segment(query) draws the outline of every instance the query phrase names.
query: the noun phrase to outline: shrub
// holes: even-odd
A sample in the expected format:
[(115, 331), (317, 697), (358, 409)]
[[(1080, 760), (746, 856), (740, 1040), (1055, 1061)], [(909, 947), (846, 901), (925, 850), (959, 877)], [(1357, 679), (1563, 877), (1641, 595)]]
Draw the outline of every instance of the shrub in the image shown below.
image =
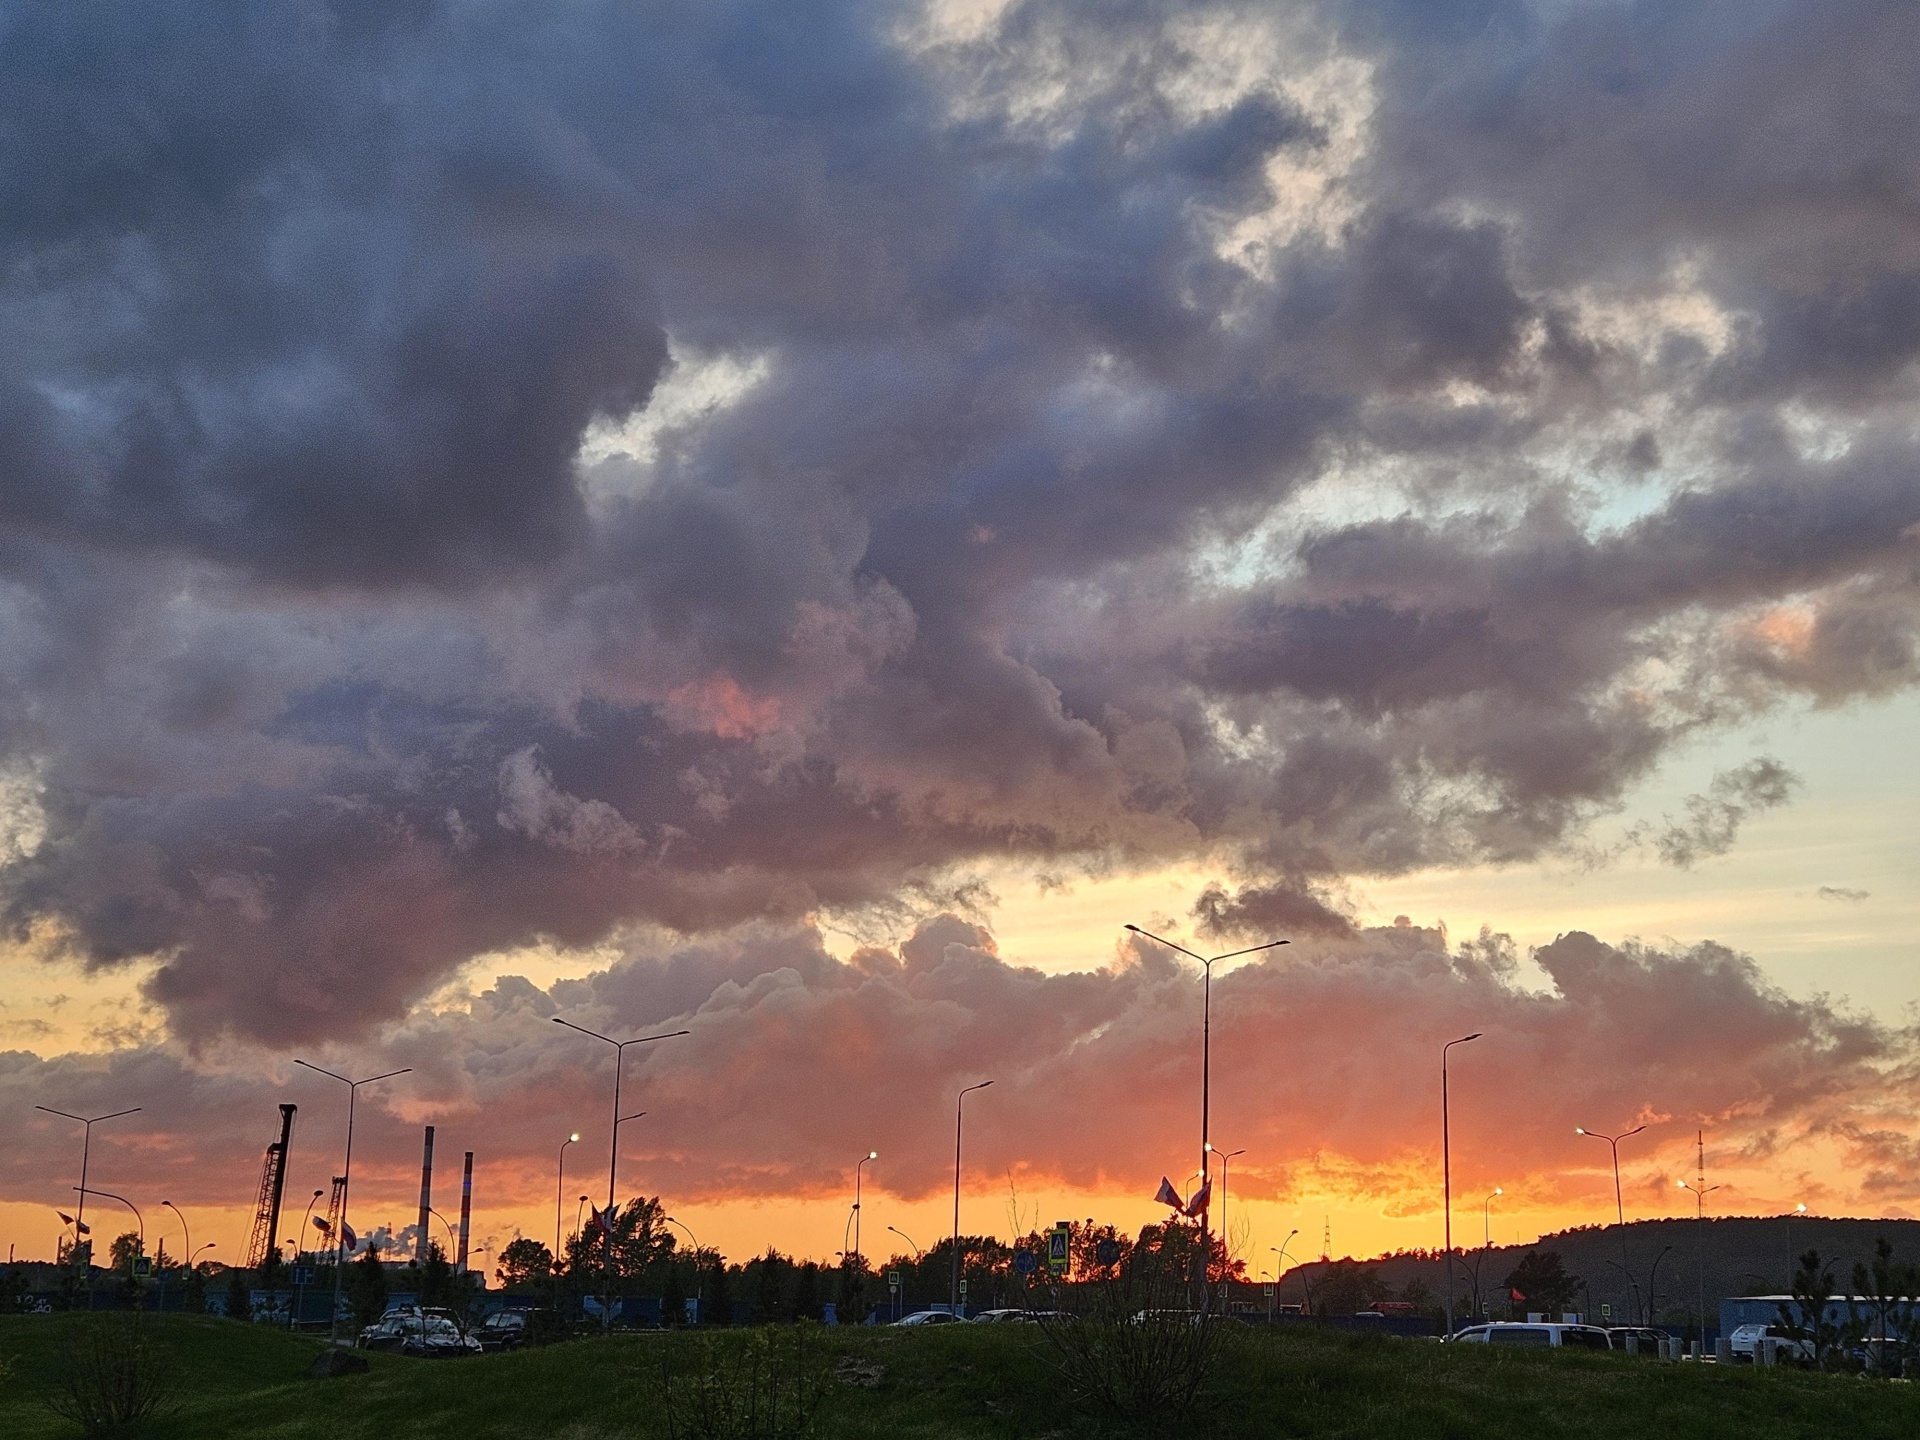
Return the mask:
[[(702, 1336), (685, 1344), (663, 1348), (657, 1382), (658, 1400), (671, 1440), (789, 1440), (807, 1433), (829, 1388), (829, 1378), (811, 1336), (812, 1326), (804, 1324), (775, 1331), (762, 1329), (743, 1337), (722, 1339)], [(676, 1353), (684, 1359), (679, 1367), (673, 1362)]]
[(154, 1346), (148, 1325), (136, 1316), (112, 1314), (92, 1319), (66, 1354), (63, 1372), (48, 1405), (55, 1413), (76, 1423), (89, 1435), (103, 1434), (156, 1416), (169, 1399), (173, 1387), (172, 1374), (163, 1354)]
[(1042, 1312), (1041, 1325), (1050, 1363), (1076, 1398), (1123, 1420), (1140, 1424), (1188, 1413), (1204, 1397), (1238, 1325), (1217, 1315), (1203, 1319), (1188, 1309), (1185, 1278), (1153, 1262), (1153, 1257), (1136, 1255), (1121, 1267), (1118, 1276), (1078, 1290), (1079, 1308), (1072, 1313)]

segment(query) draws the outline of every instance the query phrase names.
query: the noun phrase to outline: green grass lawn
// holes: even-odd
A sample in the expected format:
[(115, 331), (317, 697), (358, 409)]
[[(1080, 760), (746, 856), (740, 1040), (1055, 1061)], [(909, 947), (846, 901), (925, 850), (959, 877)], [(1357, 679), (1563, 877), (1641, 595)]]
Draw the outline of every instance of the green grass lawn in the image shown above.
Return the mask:
[[(1848, 1378), (1673, 1365), (1602, 1356), (1508, 1351), (1294, 1330), (1273, 1334), (1248, 1332), (1203, 1412), (1173, 1429), (1184, 1437), (1458, 1437), (1475, 1440), (1594, 1436), (1717, 1437), (1746, 1440), (1833, 1435), (1859, 1440), (1920, 1435), (1920, 1387)], [(225, 1321), (169, 1317), (153, 1324), (181, 1380), (173, 1412), (144, 1432), (152, 1437), (324, 1437), (328, 1440), (511, 1437), (574, 1440), (667, 1436), (655, 1385), (662, 1355), (691, 1343), (682, 1335), (626, 1336), (462, 1361), (424, 1362), (375, 1355), (367, 1375), (320, 1381), (303, 1375), (319, 1343)], [(874, 1386), (835, 1383), (813, 1429), (820, 1440), (925, 1440), (951, 1436), (1054, 1440), (1115, 1434), (1122, 1428), (1078, 1408), (1062, 1390), (1034, 1330), (1011, 1326), (816, 1332), (828, 1360), (850, 1355), (885, 1368)], [(0, 1355), (12, 1363), (0, 1384), (0, 1436), (18, 1440), (78, 1435), (77, 1428), (51, 1414), (44, 1402), (87, 1316), (0, 1319)], [(726, 1331), (718, 1343), (740, 1346), (746, 1334)]]

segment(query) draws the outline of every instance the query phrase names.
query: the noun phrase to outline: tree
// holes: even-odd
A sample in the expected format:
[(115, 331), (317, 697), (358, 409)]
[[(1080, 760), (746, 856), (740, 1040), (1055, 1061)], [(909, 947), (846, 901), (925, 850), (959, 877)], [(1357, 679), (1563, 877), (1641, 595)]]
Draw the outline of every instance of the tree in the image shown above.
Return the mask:
[(1580, 1279), (1566, 1271), (1558, 1250), (1530, 1252), (1504, 1280), (1508, 1290), (1519, 1295), (1529, 1311), (1538, 1311), (1553, 1315), (1565, 1312), (1581, 1289)]
[(376, 1252), (370, 1244), (358, 1259), (349, 1266), (343, 1286), (357, 1325), (364, 1328), (378, 1320), (385, 1310), (388, 1294), (385, 1274)]
[(138, 1232), (125, 1232), (111, 1241), (109, 1268), (119, 1273), (131, 1274), (134, 1262), (144, 1254), (142, 1243)]
[(1322, 1316), (1351, 1315), (1367, 1309), (1389, 1292), (1389, 1287), (1381, 1282), (1373, 1266), (1362, 1266), (1350, 1260), (1342, 1260), (1326, 1265), (1315, 1289), (1315, 1313)]
[(227, 1284), (225, 1302), (226, 1315), (230, 1318), (242, 1321), (251, 1321), (251, 1302), (248, 1272), (237, 1267), (229, 1267), (227, 1271)]
[(554, 1257), (548, 1248), (538, 1240), (523, 1236), (508, 1243), (500, 1253), (496, 1277), (506, 1290), (524, 1289), (549, 1282), (553, 1276)]
[(1834, 1286), (1834, 1273), (1830, 1264), (1824, 1265), (1817, 1250), (1809, 1250), (1801, 1256), (1790, 1287), (1791, 1299), (1779, 1305), (1779, 1322), (1790, 1338), (1803, 1343), (1811, 1350), (1813, 1366), (1822, 1369), (1835, 1368), (1845, 1355), (1848, 1328), (1829, 1318)]
[(1864, 1337), (1877, 1342), (1867, 1350), (1871, 1368), (1900, 1377), (1911, 1369), (1916, 1344), (1920, 1344), (1920, 1293), (1920, 1269), (1894, 1259), (1891, 1242), (1883, 1236), (1876, 1239), (1874, 1260), (1869, 1264), (1857, 1262), (1853, 1268), (1853, 1281), (1849, 1307), (1856, 1330)]

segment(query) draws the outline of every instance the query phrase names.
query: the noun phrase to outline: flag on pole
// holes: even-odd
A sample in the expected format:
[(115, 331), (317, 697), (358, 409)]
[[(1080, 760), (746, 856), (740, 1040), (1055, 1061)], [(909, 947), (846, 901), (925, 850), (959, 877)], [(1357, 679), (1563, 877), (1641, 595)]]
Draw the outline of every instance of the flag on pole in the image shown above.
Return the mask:
[(588, 1228), (603, 1235), (612, 1235), (614, 1227), (615, 1206), (611, 1204), (603, 1209), (596, 1207), (592, 1208)]
[(341, 1224), (341, 1233), (346, 1249), (350, 1251), (357, 1247), (357, 1235), (344, 1220)]
[(1176, 1210), (1184, 1210), (1185, 1206), (1183, 1201), (1168, 1179), (1164, 1175), (1155, 1198), (1156, 1203), (1168, 1206)]
[(1185, 1207), (1186, 1216), (1196, 1218), (1210, 1207), (1211, 1179), (1210, 1174)]

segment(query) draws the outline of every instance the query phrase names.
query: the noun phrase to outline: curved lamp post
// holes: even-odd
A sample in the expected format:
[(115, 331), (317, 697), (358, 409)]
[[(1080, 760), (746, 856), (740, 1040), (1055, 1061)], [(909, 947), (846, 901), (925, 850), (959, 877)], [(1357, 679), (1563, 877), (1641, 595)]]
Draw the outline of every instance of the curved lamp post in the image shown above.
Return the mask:
[[(1176, 943), (1129, 923), (1124, 928), (1196, 960), (1203, 968), (1202, 1105), (1201, 1129), (1202, 1169), (1208, 1173), (1210, 1101), (1210, 990), (1212, 965), (1220, 961), (1266, 950), (1290, 943), (1287, 939), (1274, 940), (1240, 950), (1210, 957), (1204, 957)], [(1204, 1316), (1208, 1310), (1209, 1289), (1208, 1278), (1211, 1262), (1209, 1212), (1203, 1208), (1201, 1218), (1200, 1313)]]
[(1454, 1309), (1453, 1250), (1451, 1242), (1450, 1177), (1450, 1120), (1448, 1086), (1448, 1053), (1453, 1046), (1468, 1043), (1482, 1037), (1480, 1031), (1445, 1043), (1442, 1048), (1443, 1186), (1443, 1194), (1445, 1265), (1445, 1313), (1448, 1337), (1454, 1333)]
[(1497, 1187), (1486, 1198), (1483, 1204), (1483, 1249), (1490, 1249), (1490, 1210), (1491, 1200), (1504, 1194), (1503, 1188)]
[(564, 1154), (567, 1147), (581, 1139), (579, 1132), (573, 1132), (561, 1144), (558, 1151), (558, 1164), (556, 1184), (556, 1238), (553, 1252), (556, 1268), (561, 1253), (562, 1237), (562, 1202), (564, 1183)]
[(958, 1319), (960, 1275), (961, 1269), (959, 1239), (960, 1200), (961, 1194), (961, 1141), (964, 1099), (966, 1094), (989, 1087), (995, 1082), (990, 1079), (961, 1089), (956, 1100), (956, 1133), (952, 1268), (950, 1298), (950, 1313)]

